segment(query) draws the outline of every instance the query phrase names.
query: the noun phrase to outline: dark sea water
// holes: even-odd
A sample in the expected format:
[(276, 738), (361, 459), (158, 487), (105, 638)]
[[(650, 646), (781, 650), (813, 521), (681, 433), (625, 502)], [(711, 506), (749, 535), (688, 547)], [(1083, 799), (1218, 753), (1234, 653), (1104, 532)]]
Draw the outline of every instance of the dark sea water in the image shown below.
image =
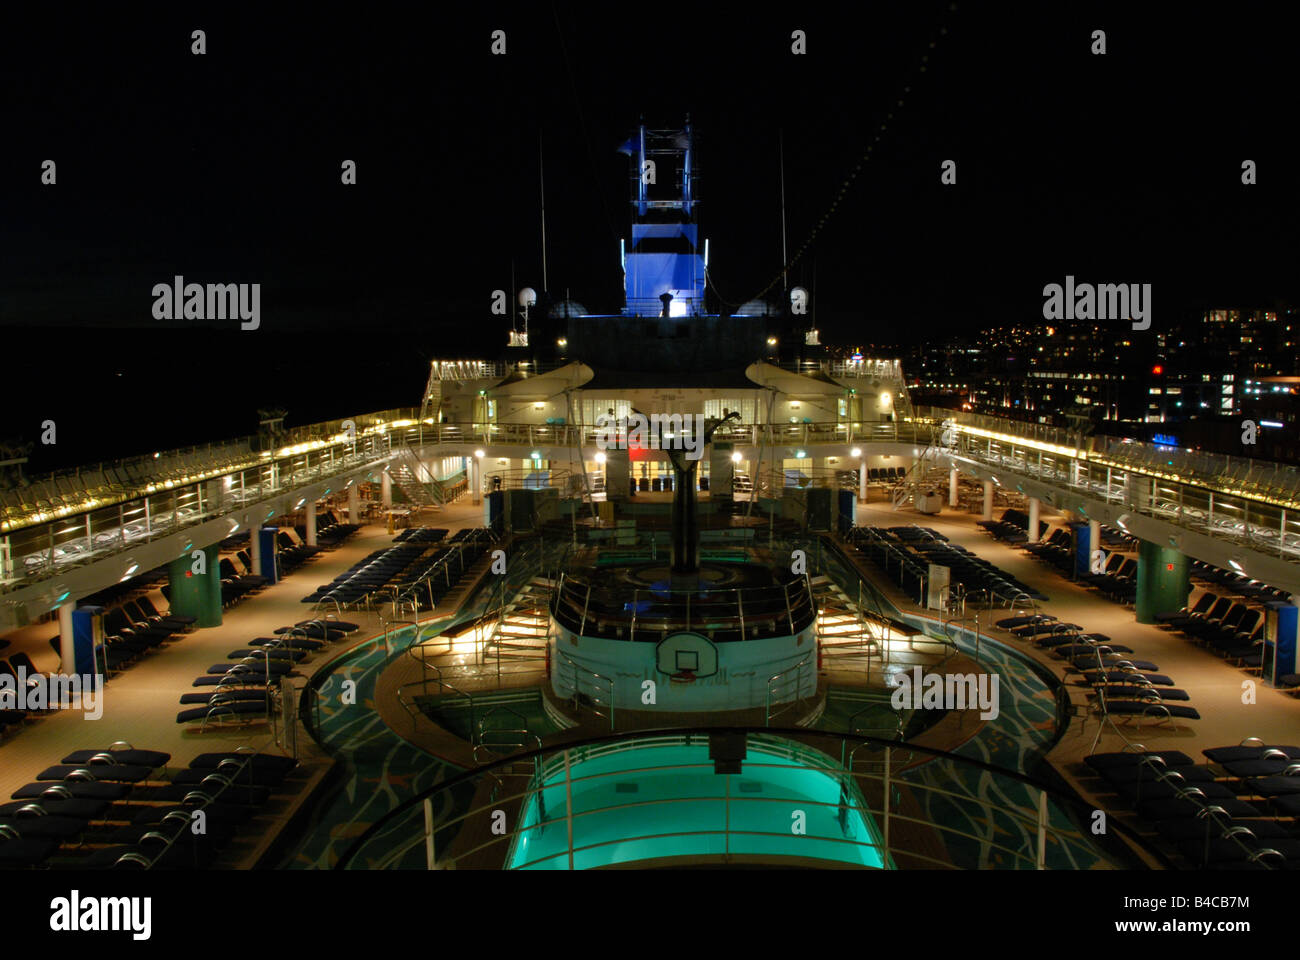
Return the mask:
[[(256, 433), (259, 409), (285, 409), (287, 427), (396, 407), (419, 407), (437, 337), (363, 328), (317, 334), (196, 330), (136, 330), (128, 332), (95, 330), (0, 328), (0, 374), (3, 384), (0, 441), (8, 446), (32, 444), (25, 473), (33, 474)], [(55, 445), (41, 444), (42, 422), (55, 422)]]

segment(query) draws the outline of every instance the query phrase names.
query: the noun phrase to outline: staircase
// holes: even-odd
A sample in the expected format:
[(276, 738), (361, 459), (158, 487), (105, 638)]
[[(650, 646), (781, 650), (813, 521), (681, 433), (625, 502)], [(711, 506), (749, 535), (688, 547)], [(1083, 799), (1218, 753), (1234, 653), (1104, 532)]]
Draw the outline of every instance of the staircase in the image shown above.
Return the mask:
[(546, 659), (550, 628), (549, 602), (553, 584), (546, 578), (538, 576), (531, 579), (515, 597), (501, 609), (499, 617), (484, 644), (482, 661), (486, 664), (495, 660), (499, 668), (507, 663), (520, 665), (515, 672), (531, 669), (541, 669)]
[(823, 666), (830, 669), (857, 667), (869, 669), (871, 657), (880, 657), (882, 653), (878, 634), (862, 616), (856, 602), (852, 600), (828, 577), (820, 576), (810, 579), (818, 612), (817, 623), (818, 645)]
[(441, 510), (442, 504), (434, 492), (437, 488), (436, 484), (431, 484), (420, 479), (425, 473), (423, 466), (409, 448), (403, 448), (398, 457), (390, 464), (389, 471), (390, 476), (414, 508), (432, 507)]
[(948, 469), (935, 466), (929, 456), (940, 447), (932, 443), (925, 448), (902, 480), (897, 483), (893, 489), (891, 497), (892, 507), (895, 511), (910, 503), (918, 489), (940, 486), (946, 491)]

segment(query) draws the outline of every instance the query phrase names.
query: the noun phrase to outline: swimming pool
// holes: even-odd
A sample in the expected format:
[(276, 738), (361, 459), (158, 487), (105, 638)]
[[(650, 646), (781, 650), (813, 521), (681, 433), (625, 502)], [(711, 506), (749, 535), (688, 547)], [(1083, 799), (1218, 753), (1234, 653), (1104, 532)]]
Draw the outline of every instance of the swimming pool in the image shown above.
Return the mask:
[[(653, 738), (571, 751), (569, 773), (572, 801), (573, 869), (587, 869), (639, 861), (685, 858), (698, 862), (721, 863), (730, 858), (777, 863), (788, 858), (829, 861), (848, 866), (892, 869), (878, 831), (856, 786), (834, 775), (839, 768), (826, 756), (793, 741), (750, 737), (741, 774), (715, 774), (707, 740), (682, 737)], [(569, 828), (563, 755), (551, 758), (533, 783), (506, 864), (509, 869), (570, 869)]]

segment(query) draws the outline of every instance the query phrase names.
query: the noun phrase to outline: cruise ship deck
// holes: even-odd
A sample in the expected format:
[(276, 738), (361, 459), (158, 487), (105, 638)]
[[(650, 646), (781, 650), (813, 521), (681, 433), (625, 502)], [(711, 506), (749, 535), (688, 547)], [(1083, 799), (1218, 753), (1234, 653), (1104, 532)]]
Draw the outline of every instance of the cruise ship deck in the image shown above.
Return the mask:
[[(494, 870), (791, 867), (878, 870), (1278, 869), (1300, 863), (1295, 790), (1296, 593), (1300, 592), (1300, 474), (1292, 467), (915, 404), (900, 360), (821, 343), (805, 289), (710, 313), (708, 239), (701, 234), (693, 126), (636, 127), (627, 141), (632, 232), (620, 245), (625, 306), (609, 315), (523, 287), (506, 306), (499, 357), (434, 356), (418, 405), (288, 428), (271, 414), (258, 434), (29, 478), (0, 489), (0, 784), (12, 799), (0, 812), (0, 866), (41, 870), (217, 868)], [(642, 178), (647, 162), (673, 175)]]

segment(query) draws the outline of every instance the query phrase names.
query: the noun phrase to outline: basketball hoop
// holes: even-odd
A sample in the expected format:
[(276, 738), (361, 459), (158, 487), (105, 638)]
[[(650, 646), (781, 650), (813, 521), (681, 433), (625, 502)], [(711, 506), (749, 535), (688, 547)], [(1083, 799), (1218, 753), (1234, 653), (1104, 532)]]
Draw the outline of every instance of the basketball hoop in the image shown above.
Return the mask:
[(693, 683), (697, 678), (695, 673), (689, 670), (685, 670), (678, 673), (670, 675), (670, 682), (677, 683)]

